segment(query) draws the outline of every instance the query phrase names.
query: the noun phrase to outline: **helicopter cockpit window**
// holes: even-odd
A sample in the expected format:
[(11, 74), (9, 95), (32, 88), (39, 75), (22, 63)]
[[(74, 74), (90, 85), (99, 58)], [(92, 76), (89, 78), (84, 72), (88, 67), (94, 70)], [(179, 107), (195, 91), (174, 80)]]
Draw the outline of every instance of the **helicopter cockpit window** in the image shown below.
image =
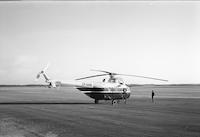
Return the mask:
[(124, 85), (124, 81), (122, 79), (118, 79), (118, 83), (122, 85), (123, 83)]
[(115, 83), (115, 79), (111, 79), (111, 83)]
[(108, 82), (113, 83), (117, 82), (116, 81), (116, 79), (112, 79), (114, 78), (110, 79), (109, 78)]

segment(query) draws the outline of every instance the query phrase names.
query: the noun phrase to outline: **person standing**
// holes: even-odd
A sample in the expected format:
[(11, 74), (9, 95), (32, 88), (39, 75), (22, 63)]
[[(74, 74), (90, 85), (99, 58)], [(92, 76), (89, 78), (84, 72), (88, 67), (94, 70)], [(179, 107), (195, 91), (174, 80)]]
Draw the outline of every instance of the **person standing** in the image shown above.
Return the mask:
[(153, 90), (152, 91), (152, 102), (154, 102), (154, 98), (155, 94)]

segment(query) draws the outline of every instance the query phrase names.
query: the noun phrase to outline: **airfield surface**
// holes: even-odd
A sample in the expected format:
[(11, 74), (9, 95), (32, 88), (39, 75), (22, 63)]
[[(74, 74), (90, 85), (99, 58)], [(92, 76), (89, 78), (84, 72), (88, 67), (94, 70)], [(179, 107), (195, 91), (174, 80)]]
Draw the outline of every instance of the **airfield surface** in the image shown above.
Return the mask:
[[(200, 137), (200, 86), (137, 86), (132, 89), (132, 95), (126, 104), (121, 103), (117, 105), (112, 106), (110, 101), (100, 101), (100, 104), (94, 104), (92, 99), (91, 99), (75, 89), (68, 87), (63, 87), (59, 89), (50, 89), (43, 87), (0, 87), (0, 137), (162, 137)], [(155, 101), (153, 104), (150, 97), (152, 88), (156, 92)]]

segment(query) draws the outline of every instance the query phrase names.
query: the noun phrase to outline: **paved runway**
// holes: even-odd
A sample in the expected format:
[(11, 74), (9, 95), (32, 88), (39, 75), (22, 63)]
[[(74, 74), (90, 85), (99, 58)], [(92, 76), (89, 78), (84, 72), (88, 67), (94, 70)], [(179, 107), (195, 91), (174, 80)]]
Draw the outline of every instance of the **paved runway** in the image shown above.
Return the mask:
[(70, 88), (61, 89), (61, 90), (38, 88), (11, 88), (0, 88), (0, 137), (104, 137), (102, 136), (111, 137), (127, 137), (131, 136), (140, 137), (158, 137), (162, 136), (171, 137), (196, 137), (200, 136), (200, 99), (188, 98), (190, 99), (182, 98), (156, 98), (155, 103), (152, 103), (150, 99), (146, 97), (142, 98), (137, 98), (131, 97), (127, 104), (120, 103), (119, 105), (112, 106), (110, 102), (101, 101), (99, 105), (92, 103), (94, 102), (84, 95)]

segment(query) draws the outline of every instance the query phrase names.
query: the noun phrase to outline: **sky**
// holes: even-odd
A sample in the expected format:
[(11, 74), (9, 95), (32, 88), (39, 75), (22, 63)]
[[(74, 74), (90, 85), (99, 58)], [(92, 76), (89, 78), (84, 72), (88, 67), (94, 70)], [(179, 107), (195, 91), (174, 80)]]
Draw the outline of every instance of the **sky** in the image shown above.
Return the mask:
[[(28, 84), (43, 83), (43, 79), (35, 81), (36, 74), (41, 70), (50, 62), (50, 66), (46, 73), (53, 79), (57, 79), (63, 81), (70, 81), (80, 77), (88, 76), (100, 73), (89, 71), (92, 69), (98, 69), (127, 74), (138, 75), (167, 79), (169, 83), (147, 79), (131, 77), (122, 77), (127, 83), (146, 84), (195, 84), (200, 83), (200, 65), (199, 61), (200, 57), (200, 2), (156, 2), (148, 1), (138, 2), (102, 1), (90, 2), (92, 1), (60, 2), (5, 2), (0, 2), (0, 84)], [(91, 80), (96, 81), (103, 79), (100, 77)]]

